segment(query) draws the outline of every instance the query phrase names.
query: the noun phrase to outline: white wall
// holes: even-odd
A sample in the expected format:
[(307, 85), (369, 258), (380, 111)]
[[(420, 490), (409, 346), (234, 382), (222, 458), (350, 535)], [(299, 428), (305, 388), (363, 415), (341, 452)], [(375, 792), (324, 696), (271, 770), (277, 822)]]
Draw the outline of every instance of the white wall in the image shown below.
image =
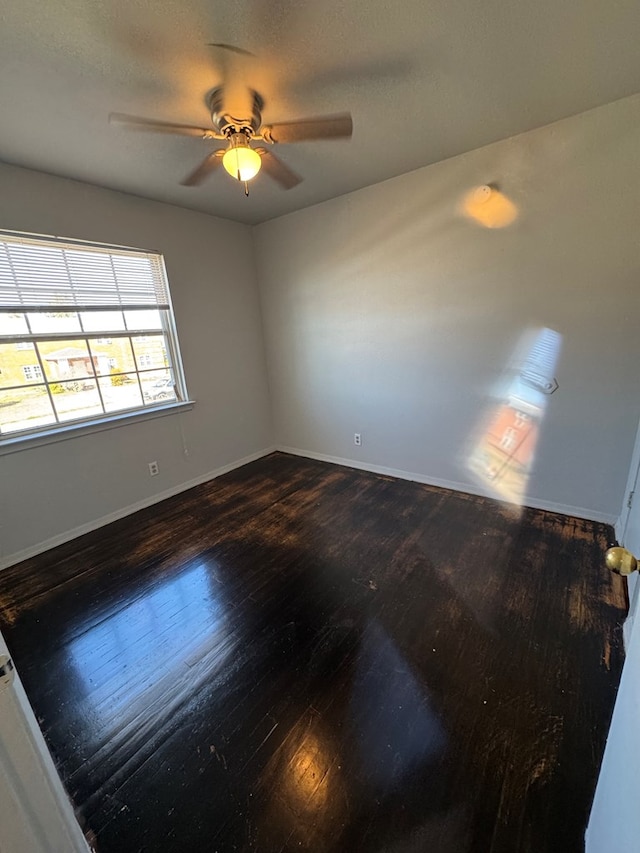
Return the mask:
[[(186, 210), (10, 166), (0, 164), (0, 227), (160, 250), (165, 256), (190, 398), (197, 400), (194, 410), (122, 427), (0, 457), (0, 563), (8, 564), (20, 554), (69, 531), (130, 507), (268, 447), (272, 442), (259, 301), (257, 290), (250, 228)], [(150, 479), (147, 466), (149, 460), (159, 461), (160, 475)]]
[[(561, 387), (550, 399), (528, 495), (530, 504), (564, 507), (574, 513), (613, 521), (619, 514), (640, 407), (640, 260), (638, 175), (640, 167), (640, 97), (632, 97), (258, 226), (255, 234), (276, 440), (279, 445), (409, 472), (475, 490), (460, 456), (490, 387), (507, 360), (521, 331), (528, 326), (548, 326), (563, 334), (563, 352), (556, 372)], [(494, 182), (518, 206), (519, 218), (503, 230), (482, 228), (459, 213), (460, 200), (472, 186)], [(363, 447), (353, 447), (353, 432), (363, 433)]]

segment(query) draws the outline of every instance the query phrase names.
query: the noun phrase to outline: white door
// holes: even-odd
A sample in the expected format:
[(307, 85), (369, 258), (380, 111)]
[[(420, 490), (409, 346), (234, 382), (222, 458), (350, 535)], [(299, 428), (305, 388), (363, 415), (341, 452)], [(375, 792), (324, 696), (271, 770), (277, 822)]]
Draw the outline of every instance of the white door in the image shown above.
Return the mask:
[(89, 848), (81, 831), (18, 677), (7, 662), (8, 650), (0, 634), (0, 852), (5, 853), (89, 853)]
[[(625, 640), (626, 658), (586, 836), (586, 853), (638, 853), (640, 849), (640, 809), (638, 803), (640, 788), (640, 614), (638, 572), (629, 577), (630, 614), (625, 627)], [(638, 476), (640, 457), (640, 432), (639, 428), (627, 492), (635, 491), (630, 510), (626, 506), (619, 535), (624, 546), (640, 558), (640, 480)]]

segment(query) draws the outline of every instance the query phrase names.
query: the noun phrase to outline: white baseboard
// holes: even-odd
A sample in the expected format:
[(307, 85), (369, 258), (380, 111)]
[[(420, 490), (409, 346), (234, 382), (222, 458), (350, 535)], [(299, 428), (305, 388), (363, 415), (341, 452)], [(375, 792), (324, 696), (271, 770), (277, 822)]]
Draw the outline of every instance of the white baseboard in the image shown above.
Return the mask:
[[(412, 481), (460, 492), (491, 498), (490, 494), (469, 483), (462, 483), (405, 471), (358, 460), (343, 458), (285, 446), (276, 446), (278, 451), (312, 459)], [(618, 520), (616, 516), (607, 514), (581, 507), (572, 506), (533, 498), (526, 498), (524, 506), (536, 509), (546, 510), (568, 516), (614, 525)]]
[(167, 499), (196, 486), (213, 479), (274, 452), (277, 448), (273, 446), (244, 457), (193, 479), (151, 496), (70, 530), (16, 553), (0, 558), (0, 570), (4, 569), (72, 540), (115, 521)]

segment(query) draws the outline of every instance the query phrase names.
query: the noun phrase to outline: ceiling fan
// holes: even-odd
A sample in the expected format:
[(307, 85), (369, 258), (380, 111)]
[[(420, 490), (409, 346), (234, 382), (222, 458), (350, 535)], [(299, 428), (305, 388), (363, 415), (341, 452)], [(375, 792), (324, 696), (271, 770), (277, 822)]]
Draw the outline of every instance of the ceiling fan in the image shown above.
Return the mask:
[[(262, 169), (284, 189), (291, 189), (303, 180), (268, 148), (253, 146), (257, 141), (270, 145), (315, 140), (350, 138), (353, 131), (352, 117), (348, 113), (267, 124), (262, 121), (263, 98), (258, 92), (247, 87), (249, 99), (243, 99), (251, 107), (245, 110), (250, 115), (234, 115), (225, 103), (226, 85), (220, 85), (208, 95), (207, 102), (211, 114), (212, 128), (207, 128), (166, 122), (113, 112), (109, 118), (111, 123), (121, 125), (129, 129), (198, 137), (205, 140), (226, 141), (226, 146), (214, 149), (181, 183), (186, 186), (197, 186), (222, 165), (231, 176), (245, 185), (245, 194), (248, 195), (248, 182)], [(211, 45), (238, 53), (247, 54), (247, 52), (229, 45)]]

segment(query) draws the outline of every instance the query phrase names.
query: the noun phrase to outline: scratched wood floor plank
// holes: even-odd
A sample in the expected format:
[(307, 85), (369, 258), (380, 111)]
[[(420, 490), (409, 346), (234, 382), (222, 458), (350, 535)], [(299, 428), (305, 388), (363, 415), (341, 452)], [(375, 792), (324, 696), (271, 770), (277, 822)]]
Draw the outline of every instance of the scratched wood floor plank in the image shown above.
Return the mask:
[(0, 624), (79, 817), (100, 853), (210, 853), (214, 851), (342, 853), (548, 853), (580, 851), (622, 665), (621, 623), (625, 615), (625, 582), (603, 569), (602, 555), (614, 536), (608, 526), (526, 508), (518, 515), (487, 499), (276, 453), (0, 573)]

